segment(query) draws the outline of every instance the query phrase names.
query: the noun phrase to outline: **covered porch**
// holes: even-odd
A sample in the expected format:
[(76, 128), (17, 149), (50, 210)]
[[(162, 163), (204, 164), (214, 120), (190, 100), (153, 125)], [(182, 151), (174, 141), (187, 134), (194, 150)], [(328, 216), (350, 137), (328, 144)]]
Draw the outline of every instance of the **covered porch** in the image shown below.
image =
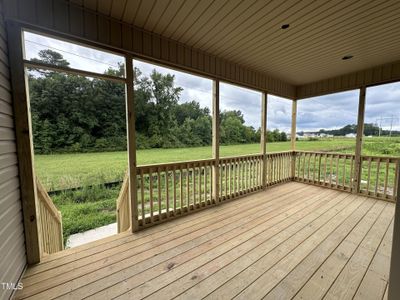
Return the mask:
[[(0, 163), (0, 191), (7, 214), (0, 214), (0, 224), (5, 224), (0, 236), (5, 242), (0, 248), (2, 278), (13, 286), (21, 282), (22, 288), (1, 290), (0, 296), (22, 299), (109, 299), (113, 298), (134, 299), (150, 298), (157, 299), (265, 299), (396, 299), (400, 297), (400, 287), (394, 283), (400, 279), (400, 207), (395, 208), (400, 196), (400, 157), (363, 155), (366, 96), (368, 87), (400, 80), (398, 29), (400, 6), (396, 1), (362, 1), (351, 3), (335, 1), (226, 1), (160, 1), (0, 0)], [(35, 175), (27, 75), (28, 67), (121, 83), (125, 92), (128, 166), (117, 203), (118, 235), (63, 251), (62, 218)], [(138, 165), (136, 156), (137, 144), (134, 74), (134, 59), (144, 60), (207, 78), (212, 81), (212, 129), (211, 156), (207, 159), (148, 165)], [(296, 147), (298, 103), (303, 99), (351, 90), (359, 92), (354, 153), (299, 151)], [(257, 90), (261, 96), (259, 153), (224, 158), (220, 154), (220, 82)], [(102, 73), (27, 59), (24, 52), (23, 36), (26, 31), (53, 37), (118, 55), (122, 58), (124, 75)], [(290, 151), (269, 153), (267, 139), (268, 100), (270, 94), (286, 98), (291, 105)]]

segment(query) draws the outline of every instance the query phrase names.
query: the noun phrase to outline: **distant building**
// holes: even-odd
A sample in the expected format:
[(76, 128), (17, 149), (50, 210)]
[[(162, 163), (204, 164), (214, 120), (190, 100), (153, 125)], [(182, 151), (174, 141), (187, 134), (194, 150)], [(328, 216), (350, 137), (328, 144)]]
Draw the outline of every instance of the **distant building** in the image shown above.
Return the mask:
[(347, 138), (355, 138), (356, 136), (356, 134), (354, 133), (349, 133), (344, 136)]

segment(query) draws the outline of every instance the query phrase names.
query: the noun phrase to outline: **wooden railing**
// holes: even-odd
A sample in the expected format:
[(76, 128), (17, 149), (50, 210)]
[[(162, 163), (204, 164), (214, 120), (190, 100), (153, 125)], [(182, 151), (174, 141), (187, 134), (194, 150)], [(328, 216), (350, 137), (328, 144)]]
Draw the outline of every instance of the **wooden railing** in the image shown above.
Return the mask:
[(272, 153), (266, 154), (266, 185), (268, 186), (290, 181), (292, 180), (292, 164), (294, 159), (292, 150), (284, 152)]
[(294, 180), (328, 187), (342, 190), (351, 191), (354, 177), (354, 155), (349, 154), (314, 152), (305, 152), (295, 151), (295, 167), (296, 165)]
[(143, 226), (158, 222), (202, 208), (215, 203), (214, 199), (212, 199), (212, 190), (213, 186), (212, 177), (212, 168), (214, 164), (214, 160), (198, 160), (194, 161), (141, 166), (137, 168), (137, 190), (139, 225)]
[(382, 199), (395, 200), (396, 198), (396, 186), (399, 164), (399, 158), (391, 157), (363, 156), (361, 158), (361, 169), (360, 192), (362, 194)]
[(49, 254), (54, 253), (60, 251), (64, 249), (63, 236), (62, 222), (61, 213), (57, 209), (48, 195), (46, 191), (38, 179), (36, 180), (37, 190), (38, 217), (38, 221), (40, 232), (40, 236), (41, 248), (42, 254)]
[[(137, 211), (139, 228), (142, 228), (213, 205), (251, 193), (258, 191), (269, 186), (290, 181), (297, 181), (349, 192), (356, 192), (381, 199), (395, 201), (395, 184), (399, 166), (399, 158), (383, 157), (361, 156), (360, 179), (356, 181), (356, 167), (355, 156), (351, 154), (297, 151), (288, 151), (276, 153), (262, 154), (220, 158), (218, 167), (215, 168), (216, 161), (212, 159), (174, 163), (147, 165), (137, 167)], [(118, 232), (128, 230), (131, 226), (129, 191), (129, 181), (126, 175), (117, 203)], [(213, 189), (217, 185), (219, 189), (218, 194), (214, 197)], [(213, 182), (213, 178), (219, 178), (218, 185)], [(360, 182), (360, 188), (355, 187), (356, 182)], [(218, 172), (217, 177), (213, 175), (214, 170)]]
[(219, 177), (219, 191), (217, 199), (213, 198), (214, 178), (213, 173), (214, 159), (140, 166), (137, 169), (137, 180), (138, 218), (139, 226), (143, 227), (198, 210), (231, 199), (257, 191), (268, 185), (272, 185), (291, 180), (291, 174), (292, 152), (284, 152), (265, 155), (266, 173), (264, 184), (262, 178), (264, 158), (261, 154), (220, 158), (218, 167)]
[(219, 170), (220, 174), (219, 176), (220, 182), (219, 191), (220, 199), (223, 200), (230, 199), (259, 190), (263, 187), (261, 176), (263, 159), (262, 155), (248, 155), (250, 156), (229, 157), (220, 159)]
[(119, 195), (116, 202), (117, 220), (117, 227), (118, 233), (124, 232), (125, 231), (129, 229), (131, 225), (131, 215), (129, 191), (129, 176), (126, 172)]
[[(356, 172), (356, 168), (355, 155), (349, 154), (316, 152), (296, 151), (294, 155), (295, 157), (295, 169), (294, 180), (346, 191), (353, 192), (356, 190), (355, 184)], [(360, 182), (360, 193), (377, 198), (387, 200), (395, 200), (395, 193), (396, 189), (395, 184), (399, 166), (399, 158), (389, 157), (365, 156), (361, 156), (361, 170), (359, 182)]]

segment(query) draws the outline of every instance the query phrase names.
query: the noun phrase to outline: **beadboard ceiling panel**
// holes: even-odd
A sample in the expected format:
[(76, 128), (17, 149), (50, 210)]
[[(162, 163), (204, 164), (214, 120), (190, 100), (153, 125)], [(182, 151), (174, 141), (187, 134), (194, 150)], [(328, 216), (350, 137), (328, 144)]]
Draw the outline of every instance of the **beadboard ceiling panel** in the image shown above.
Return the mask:
[[(69, 0), (75, 4), (174, 40), (208, 53), (270, 75), (295, 85), (301, 85), (333, 77), (400, 60), (400, 0), (360, 0), (356, 1), (344, 0), (229, 0)], [(354, 55), (352, 59), (345, 61), (341, 59), (346, 55)], [(285, 30), (281, 29), (282, 24), (290, 24), (289, 28)]]

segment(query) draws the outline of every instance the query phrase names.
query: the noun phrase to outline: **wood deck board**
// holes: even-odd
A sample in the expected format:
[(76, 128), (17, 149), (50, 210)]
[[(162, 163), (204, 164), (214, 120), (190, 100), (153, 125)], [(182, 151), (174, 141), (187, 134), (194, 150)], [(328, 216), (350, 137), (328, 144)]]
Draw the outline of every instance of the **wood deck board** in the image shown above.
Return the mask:
[(16, 299), (80, 299), (86, 297), (97, 299), (106, 299), (116, 297), (123, 299), (171, 299), (176, 297), (180, 299), (225, 299), (235, 297), (245, 299), (290, 299), (294, 297), (301, 299), (343, 298), (374, 299), (387, 297), (387, 292), (394, 209), (395, 204), (361, 196), (292, 182), (268, 189), (219, 206), (156, 226), (135, 234), (122, 234), (49, 256), (42, 263), (28, 269), (23, 279), (24, 289), (16, 294)]

